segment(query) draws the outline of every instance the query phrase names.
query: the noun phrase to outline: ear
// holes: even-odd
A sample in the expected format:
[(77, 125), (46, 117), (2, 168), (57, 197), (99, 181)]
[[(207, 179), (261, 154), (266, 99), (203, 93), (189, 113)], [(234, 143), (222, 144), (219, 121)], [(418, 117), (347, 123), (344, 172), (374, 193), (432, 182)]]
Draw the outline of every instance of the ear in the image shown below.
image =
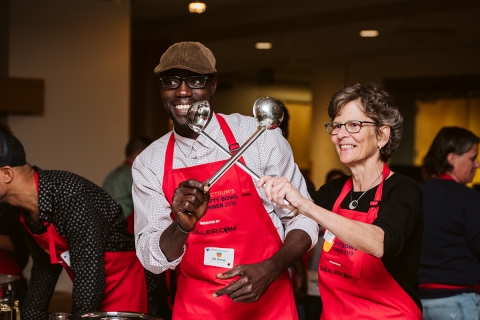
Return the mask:
[(5, 167), (1, 167), (1, 178), (6, 184), (10, 183), (13, 179), (14, 175), (14, 170), (9, 166), (3, 166)]
[(388, 126), (383, 126), (379, 128), (379, 133), (377, 138), (378, 140), (378, 145), (382, 147), (386, 145), (388, 143), (390, 136), (390, 129), (392, 129)]
[(213, 96), (216, 90), (217, 85), (218, 81), (218, 78), (216, 74), (211, 80), (210, 82), (211, 90), (211, 95)]
[(452, 152), (448, 154), (447, 157), (447, 161), (453, 168), (454, 164), (456, 157), (455, 153)]

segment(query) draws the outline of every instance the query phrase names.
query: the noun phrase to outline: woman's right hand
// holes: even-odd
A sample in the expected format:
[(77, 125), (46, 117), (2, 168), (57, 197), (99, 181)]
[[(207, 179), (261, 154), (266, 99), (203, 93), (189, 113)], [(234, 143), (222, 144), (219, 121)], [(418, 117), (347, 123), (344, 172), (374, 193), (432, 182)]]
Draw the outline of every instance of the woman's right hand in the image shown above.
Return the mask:
[(277, 177), (265, 176), (261, 177), (257, 184), (258, 187), (263, 187), (266, 195), (267, 199), (273, 202), (280, 206), (292, 209), (289, 205), (285, 203), (285, 198), (294, 208), (300, 208), (306, 199), (300, 192), (291, 185), (287, 178), (283, 177)]

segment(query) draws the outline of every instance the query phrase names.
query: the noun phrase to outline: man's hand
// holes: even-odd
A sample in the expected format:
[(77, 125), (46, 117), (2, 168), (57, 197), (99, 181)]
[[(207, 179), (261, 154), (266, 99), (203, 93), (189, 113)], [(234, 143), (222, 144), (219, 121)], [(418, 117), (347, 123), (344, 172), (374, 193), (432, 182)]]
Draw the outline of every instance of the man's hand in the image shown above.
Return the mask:
[(180, 183), (178, 188), (175, 191), (173, 196), (171, 209), (174, 214), (175, 215), (180, 227), (185, 231), (189, 231), (193, 230), (198, 220), (205, 215), (206, 211), (207, 211), (210, 194), (204, 192), (204, 184), (195, 180), (189, 180)]
[(225, 294), (235, 302), (254, 302), (259, 300), (267, 290), (272, 283), (277, 280), (281, 273), (278, 273), (278, 269), (268, 260), (267, 260), (257, 264), (239, 265), (229, 271), (222, 274), (217, 274), (217, 279), (227, 279), (236, 278), (229, 285), (222, 289), (215, 292), (213, 296), (217, 297)]

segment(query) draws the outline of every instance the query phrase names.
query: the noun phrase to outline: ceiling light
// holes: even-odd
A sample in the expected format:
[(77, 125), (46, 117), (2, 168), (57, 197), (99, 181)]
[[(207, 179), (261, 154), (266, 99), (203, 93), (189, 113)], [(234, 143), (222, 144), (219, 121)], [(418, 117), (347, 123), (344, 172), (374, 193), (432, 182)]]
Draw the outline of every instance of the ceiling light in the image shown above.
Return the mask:
[(193, 2), (189, 4), (189, 11), (192, 13), (203, 13), (206, 9), (206, 4), (201, 2)]
[(360, 31), (360, 36), (363, 37), (377, 37), (379, 34), (380, 33), (376, 30), (364, 30)]
[(265, 50), (271, 49), (272, 47), (272, 43), (268, 42), (257, 42), (255, 45), (256, 49)]

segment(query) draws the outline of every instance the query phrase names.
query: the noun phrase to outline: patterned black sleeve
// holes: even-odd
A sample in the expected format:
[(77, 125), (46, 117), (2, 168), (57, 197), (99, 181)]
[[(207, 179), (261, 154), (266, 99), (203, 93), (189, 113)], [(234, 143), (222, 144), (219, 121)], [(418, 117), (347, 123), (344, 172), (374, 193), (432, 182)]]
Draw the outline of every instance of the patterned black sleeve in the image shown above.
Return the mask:
[(60, 265), (55, 265), (50, 263), (50, 258), (48, 254), (40, 248), (33, 238), (25, 231), (24, 233), (33, 261), (27, 294), (21, 313), (22, 317), (22, 320), (31, 320), (46, 319), (48, 315), (47, 309), (57, 281), (62, 269)]
[(75, 278), (73, 285), (73, 304), (72, 313), (78, 315), (100, 310), (104, 292), (105, 282), (104, 254), (109, 235), (110, 230), (106, 228), (102, 216), (98, 215), (95, 209), (95, 204), (91, 197), (85, 197), (80, 194), (73, 194), (63, 209), (65, 212), (61, 215), (67, 219), (62, 224), (68, 244), (70, 254), (71, 268)]

